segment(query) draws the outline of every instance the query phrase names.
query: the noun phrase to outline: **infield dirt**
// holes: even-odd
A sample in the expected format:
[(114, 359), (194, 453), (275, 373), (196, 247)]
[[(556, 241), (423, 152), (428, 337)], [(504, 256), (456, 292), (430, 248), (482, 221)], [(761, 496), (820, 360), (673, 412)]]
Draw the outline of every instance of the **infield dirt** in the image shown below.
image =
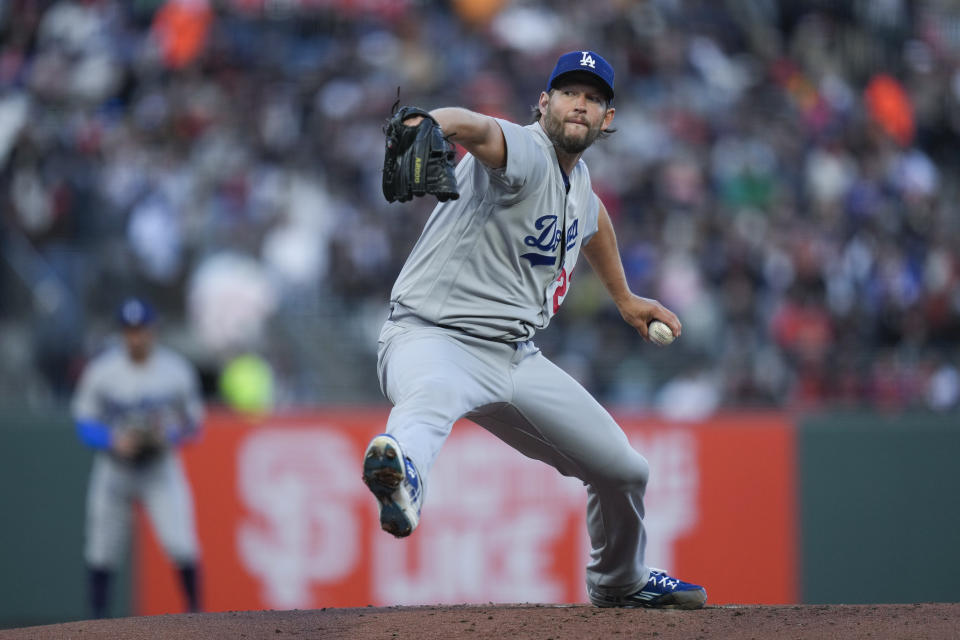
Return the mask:
[(2, 640), (121, 639), (125, 640), (180, 639), (203, 640), (211, 639), (306, 638), (406, 639), (425, 640), (470, 639), (548, 640), (626, 638), (654, 638), (658, 640), (797, 639), (960, 639), (960, 603), (925, 603), (882, 605), (712, 606), (696, 611), (600, 609), (585, 605), (477, 605), (231, 612), (169, 615), (75, 622), (0, 631)]

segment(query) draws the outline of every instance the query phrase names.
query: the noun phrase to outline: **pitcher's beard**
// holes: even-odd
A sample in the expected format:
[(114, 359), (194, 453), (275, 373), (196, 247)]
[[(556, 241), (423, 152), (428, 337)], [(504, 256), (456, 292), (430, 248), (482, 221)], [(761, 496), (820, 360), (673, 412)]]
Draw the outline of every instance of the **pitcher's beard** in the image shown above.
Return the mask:
[(544, 129), (553, 144), (566, 153), (573, 155), (582, 153), (596, 140), (600, 133), (600, 127), (590, 127), (582, 137), (577, 137), (566, 134), (564, 130), (564, 122), (555, 118), (551, 114), (547, 113), (542, 118)]

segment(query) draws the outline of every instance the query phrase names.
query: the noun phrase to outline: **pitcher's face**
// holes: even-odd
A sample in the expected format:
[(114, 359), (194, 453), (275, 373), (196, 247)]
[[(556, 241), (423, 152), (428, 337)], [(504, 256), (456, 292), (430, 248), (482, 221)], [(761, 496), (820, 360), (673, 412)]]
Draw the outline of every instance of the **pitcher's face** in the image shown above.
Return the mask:
[(579, 154), (586, 150), (610, 124), (614, 115), (614, 109), (608, 106), (608, 102), (603, 92), (593, 84), (585, 83), (565, 83), (550, 91), (541, 94), (539, 104), (542, 116), (541, 123), (550, 140), (560, 149), (569, 154)]

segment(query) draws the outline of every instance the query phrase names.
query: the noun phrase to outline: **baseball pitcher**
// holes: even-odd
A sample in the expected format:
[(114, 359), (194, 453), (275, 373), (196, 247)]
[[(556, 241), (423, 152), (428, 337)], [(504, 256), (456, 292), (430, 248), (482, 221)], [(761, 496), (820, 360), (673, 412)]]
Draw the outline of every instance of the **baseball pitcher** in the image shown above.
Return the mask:
[(82, 374), (71, 406), (79, 440), (96, 451), (88, 490), (84, 556), (88, 569), (90, 607), (95, 618), (106, 615), (109, 586), (113, 574), (127, 547), (133, 502), (142, 501), (164, 550), (178, 567), (189, 610), (198, 612), (197, 564), (198, 552), (191, 492), (176, 448), (196, 435), (204, 413), (195, 372), (186, 360), (174, 352), (154, 344), (154, 311), (147, 302), (133, 297), (123, 302), (117, 316), (123, 331), (124, 346), (108, 350), (91, 361)]
[[(382, 390), (393, 405), (385, 433), (373, 438), (365, 453), (362, 478), (377, 500), (382, 528), (397, 537), (409, 536), (418, 525), (432, 465), (455, 420), (466, 416), (529, 457), (548, 463), (565, 475), (577, 477), (587, 486), (587, 525), (592, 548), (586, 574), (589, 600), (600, 607), (702, 608), (707, 591), (645, 565), (644, 493), (649, 473), (647, 461), (635, 451), (611, 416), (581, 385), (542, 355), (532, 340), (536, 332), (546, 327), (565, 299), (578, 257), (582, 252), (604, 284), (624, 319), (648, 340), (648, 324), (661, 320), (677, 338), (682, 328), (676, 315), (656, 301), (635, 295), (628, 289), (610, 216), (593, 191), (582, 153), (609, 129), (614, 117), (614, 71), (609, 63), (592, 50), (562, 54), (539, 97), (535, 121), (526, 127), (459, 108), (442, 108), (428, 112), (408, 106), (398, 110), (387, 124), (383, 187), (387, 201), (402, 201), (430, 193), (439, 201), (392, 289), (390, 315), (382, 330), (378, 347), (378, 371)], [(454, 170), (451, 140), (461, 144), (468, 153)]]

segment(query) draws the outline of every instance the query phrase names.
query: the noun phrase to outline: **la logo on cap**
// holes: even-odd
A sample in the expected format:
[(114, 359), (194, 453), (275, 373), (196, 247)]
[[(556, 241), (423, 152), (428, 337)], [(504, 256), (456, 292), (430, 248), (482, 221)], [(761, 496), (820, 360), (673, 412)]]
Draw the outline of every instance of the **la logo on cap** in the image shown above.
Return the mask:
[(549, 78), (547, 85), (547, 92), (554, 88), (558, 78), (572, 72), (577, 72), (594, 76), (600, 83), (608, 98), (612, 100), (614, 93), (614, 70), (602, 56), (590, 50), (574, 50), (560, 56)]
[(142, 303), (137, 300), (129, 300), (124, 306), (122, 312), (125, 321), (129, 324), (134, 325), (142, 323), (146, 316), (146, 311)]

